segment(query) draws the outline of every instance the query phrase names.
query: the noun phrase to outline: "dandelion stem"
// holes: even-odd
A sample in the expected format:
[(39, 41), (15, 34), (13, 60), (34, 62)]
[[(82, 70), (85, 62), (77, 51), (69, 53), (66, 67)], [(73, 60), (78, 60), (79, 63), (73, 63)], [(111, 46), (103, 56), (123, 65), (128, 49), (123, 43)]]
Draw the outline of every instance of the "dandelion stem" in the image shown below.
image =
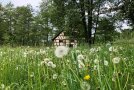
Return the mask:
[(124, 90), (125, 90), (126, 87), (128, 82), (129, 77), (129, 73), (128, 72), (127, 79), (127, 80), (123, 89)]

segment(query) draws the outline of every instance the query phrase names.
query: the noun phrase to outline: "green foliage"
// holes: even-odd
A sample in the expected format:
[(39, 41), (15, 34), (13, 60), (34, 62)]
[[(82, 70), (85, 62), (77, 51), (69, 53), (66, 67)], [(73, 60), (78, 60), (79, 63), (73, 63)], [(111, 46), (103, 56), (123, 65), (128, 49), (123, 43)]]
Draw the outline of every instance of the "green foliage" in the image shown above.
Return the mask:
[[(33, 14), (33, 9), (30, 5), (18, 7), (15, 8), (12, 3), (10, 3), (5, 6), (0, 5), (0, 44), (22, 45), (44, 45), (50, 43), (52, 38), (57, 33), (60, 31), (66, 31), (68, 36), (72, 36), (78, 39), (79, 42), (93, 43), (91, 41), (99, 42), (98, 41), (98, 40), (102, 42), (113, 41), (113, 38), (118, 37), (118, 35), (115, 31), (114, 23), (117, 21), (130, 20), (131, 22), (132, 23), (128, 22), (129, 24), (133, 25), (133, 1), (123, 1), (121, 7), (117, 7), (121, 12), (116, 11), (116, 9), (114, 9), (116, 13), (113, 15), (108, 15), (110, 9), (110, 14), (112, 11), (111, 7), (107, 12), (107, 10), (102, 6), (106, 6), (103, 4), (111, 2), (113, 5), (118, 3), (118, 1), (106, 0), (94, 0), (96, 1), (90, 0), (77, 0), (50, 0), (44, 1), (42, 0), (42, 1), (39, 8), (41, 10), (35, 14)], [(99, 14), (103, 14), (107, 15), (107, 17), (101, 18)], [(98, 31), (95, 31), (95, 37), (92, 37), (93, 31), (94, 29)], [(126, 7), (123, 6), (126, 4)]]
[(96, 36), (98, 38), (97, 42), (98, 40), (104, 42), (110, 41), (114, 41), (113, 40), (117, 35), (118, 34), (115, 30), (115, 28), (112, 21), (111, 23), (110, 20), (105, 18), (103, 19), (100, 21), (99, 20), (99, 25), (97, 29)]
[(120, 13), (123, 13), (125, 17), (125, 18), (129, 19), (132, 23), (133, 25), (134, 21), (134, 13), (133, 15), (134, 11), (134, 1), (132, 0), (127, 0), (129, 1), (125, 1), (123, 4), (122, 9), (121, 7), (122, 12)]
[[(97, 46), (91, 48), (84, 46), (80, 47), (70, 50), (68, 54), (65, 56), (61, 58), (57, 58), (54, 54), (54, 48), (42, 47), (43, 48), (23, 47), (15, 47), (17, 48), (5, 47), (5, 46), (0, 48), (1, 53), (0, 54), (0, 73), (1, 71), (0, 78), (0, 89), (7, 90), (19, 90), (17, 89), (26, 90), (31, 89), (40, 90), (86, 90), (90, 88), (90, 89), (94, 90), (98, 89), (103, 90), (128, 90), (133, 89), (133, 83), (134, 79), (133, 77), (134, 71), (133, 67), (134, 61), (134, 56), (133, 58), (134, 52), (134, 46), (133, 44), (115, 45), (111, 46), (110, 44), (105, 45)], [(51, 67), (45, 63), (43, 61), (47, 59), (52, 62), (57, 66), (54, 68)], [(88, 80), (84, 80), (85, 75), (90, 75), (90, 79)], [(79, 64), (81, 64), (83, 62), (84, 66), (80, 68)], [(114, 61), (115, 59), (120, 62), (116, 63)], [(79, 59), (81, 59), (82, 57), (81, 63), (80, 63)], [(54, 74), (58, 76), (53, 77)]]

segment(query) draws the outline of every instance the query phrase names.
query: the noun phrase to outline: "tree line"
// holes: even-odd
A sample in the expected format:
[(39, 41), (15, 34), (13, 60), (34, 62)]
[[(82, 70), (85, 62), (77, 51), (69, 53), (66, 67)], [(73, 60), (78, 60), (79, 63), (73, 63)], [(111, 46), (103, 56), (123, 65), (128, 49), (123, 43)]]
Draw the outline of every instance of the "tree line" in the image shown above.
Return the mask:
[(67, 35), (72, 35), (73, 32), (75, 32), (76, 37), (80, 43), (81, 42), (84, 41), (84, 43), (88, 43), (90, 45), (97, 42), (102, 42), (113, 41), (113, 39), (118, 37), (119, 35), (117, 28), (121, 28), (121, 25), (117, 22), (126, 21), (132, 27), (131, 32), (133, 31), (134, 19), (134, 1), (130, 0), (42, 0), (39, 7), (39, 11), (38, 12), (34, 12), (34, 10), (31, 5), (16, 7), (11, 3), (9, 3), (5, 6), (4, 7), (1, 3), (0, 6), (0, 44), (21, 45), (46, 45), (51, 43), (51, 41), (52, 37), (60, 31), (64, 30), (69, 34)]

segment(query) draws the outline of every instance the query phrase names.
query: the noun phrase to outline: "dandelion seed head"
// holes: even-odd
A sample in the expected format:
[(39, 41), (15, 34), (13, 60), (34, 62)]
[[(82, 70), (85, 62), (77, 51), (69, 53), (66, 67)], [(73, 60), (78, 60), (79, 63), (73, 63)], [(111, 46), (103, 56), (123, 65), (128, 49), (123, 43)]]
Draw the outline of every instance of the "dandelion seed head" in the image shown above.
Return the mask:
[(113, 51), (113, 47), (111, 47), (113, 46), (109, 47), (109, 51)]
[(34, 73), (33, 71), (30, 75), (30, 77), (34, 77)]
[(52, 64), (51, 68), (52, 66), (52, 68), (56, 68), (56, 64)]
[(123, 50), (123, 47), (119, 47), (120, 50)]
[(5, 85), (3, 84), (1, 84), (1, 88), (4, 89), (5, 87)]
[(116, 64), (120, 62), (120, 57), (116, 57), (112, 59), (112, 61), (115, 65)]
[(80, 68), (84, 68), (85, 66), (85, 64), (81, 61), (79, 59), (78, 64), (79, 69)]
[(27, 57), (28, 53), (26, 52), (23, 53), (24, 57)]
[(118, 52), (118, 50), (114, 47), (110, 46), (112, 47), (109, 47), (109, 51), (112, 52)]
[(94, 62), (95, 64), (99, 64), (99, 60), (97, 59), (95, 59)]
[(40, 65), (42, 66), (48, 63), (50, 60), (49, 58), (45, 58), (43, 61), (42, 60)]
[(46, 63), (47, 63), (51, 60), (49, 58), (45, 58), (44, 61)]
[(90, 52), (93, 53), (97, 52), (97, 49), (96, 48), (92, 48), (91, 47)]
[(81, 54), (77, 56), (77, 60), (83, 60), (84, 58), (85, 57)]
[(108, 61), (104, 60), (104, 65), (107, 66), (108, 66)]
[(97, 68), (97, 65), (94, 65), (93, 69), (96, 70), (97, 70), (98, 66)]
[(49, 67), (52, 67), (53, 63), (54, 62), (50, 61), (47, 63), (45, 64)]
[(112, 81), (115, 82), (116, 81), (115, 77), (112, 77)]
[(55, 79), (57, 79), (58, 75), (57, 74), (53, 74), (52, 78)]
[(91, 87), (90, 84), (84, 81), (84, 83), (83, 81), (81, 86), (82, 90), (90, 90)]
[(62, 81), (62, 83), (65, 87), (67, 85), (66, 81), (64, 81), (66, 80)]
[(57, 58), (62, 58), (64, 56), (68, 54), (69, 48), (65, 46), (58, 46), (55, 51), (55, 56), (59, 57)]

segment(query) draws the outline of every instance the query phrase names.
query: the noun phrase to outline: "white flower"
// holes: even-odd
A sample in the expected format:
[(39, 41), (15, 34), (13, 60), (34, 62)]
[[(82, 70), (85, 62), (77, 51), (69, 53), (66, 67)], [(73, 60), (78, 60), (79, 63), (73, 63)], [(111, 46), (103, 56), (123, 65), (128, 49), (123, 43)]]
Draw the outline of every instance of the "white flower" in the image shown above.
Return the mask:
[(66, 80), (62, 81), (62, 83), (65, 87), (67, 85), (66, 81), (64, 81)]
[(85, 67), (86, 66), (82, 63), (81, 63), (77, 65), (79, 66), (78, 67), (81, 69)]
[(112, 62), (116, 64), (120, 62), (120, 58), (118, 57), (116, 57), (112, 59)]
[(55, 64), (51, 61), (50, 61), (45, 64), (49, 67), (56, 68), (56, 64)]
[(83, 60), (84, 58), (85, 57), (81, 54), (77, 56), (77, 60)]
[(97, 59), (95, 59), (94, 62), (95, 64), (99, 64), (99, 60)]
[(99, 69), (98, 68), (97, 64), (96, 66), (95, 64), (93, 68), (95, 69), (93, 70), (95, 70)]
[(111, 51), (116, 52), (119, 51), (114, 47), (110, 46), (112, 47), (109, 47), (109, 51), (113, 52)]
[(109, 47), (109, 51), (113, 51), (113, 47), (111, 47), (113, 46)]
[(92, 53), (94, 53), (98, 50), (95, 48), (91, 48), (90, 51)]
[(56, 66), (57, 65), (53, 63), (49, 58), (45, 58), (43, 62), (42, 60), (41, 63), (39, 66), (41, 65), (41, 66), (45, 65), (49, 67), (55, 68)]
[(56, 68), (56, 64), (52, 64), (51, 68), (52, 66), (52, 68)]
[(27, 57), (28, 53), (26, 52), (23, 53), (24, 57)]
[(123, 47), (119, 47), (120, 50), (123, 50)]
[(51, 60), (49, 58), (45, 58), (44, 61), (45, 64), (49, 62)]
[(64, 56), (68, 54), (69, 48), (65, 46), (58, 46), (55, 51), (55, 56), (59, 57), (57, 58), (62, 58)]
[(30, 77), (34, 77), (34, 73), (33, 71), (30, 75)]
[(112, 77), (112, 81), (115, 82), (116, 81), (115, 77)]
[(53, 63), (54, 62), (50, 61), (47, 63), (45, 64), (49, 67), (52, 67)]
[(53, 74), (53, 79), (57, 79), (58, 75), (57, 74)]
[(45, 58), (42, 62), (41, 60), (41, 66), (48, 63), (50, 60), (49, 58)]
[(3, 84), (1, 84), (1, 88), (4, 89), (5, 87), (5, 85)]
[(108, 66), (108, 61), (104, 60), (104, 65), (107, 66)]
[(37, 53), (40, 54), (45, 54), (47, 52), (45, 50), (39, 49), (41, 50)]
[(80, 68), (84, 68), (85, 66), (85, 64), (80, 60), (78, 60), (78, 67)]
[(90, 90), (91, 88), (90, 84), (86, 82), (82, 82), (81, 88), (83, 89), (81, 90)]

